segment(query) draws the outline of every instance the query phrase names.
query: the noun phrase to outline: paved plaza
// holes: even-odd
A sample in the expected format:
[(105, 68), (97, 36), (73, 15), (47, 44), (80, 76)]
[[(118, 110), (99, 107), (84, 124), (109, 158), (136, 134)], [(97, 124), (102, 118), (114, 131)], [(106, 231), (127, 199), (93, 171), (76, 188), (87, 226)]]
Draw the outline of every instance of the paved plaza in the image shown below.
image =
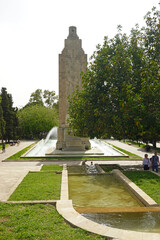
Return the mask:
[[(25, 176), (26, 176), (29, 171), (39, 171), (41, 168), (42, 164), (59, 164), (67, 163), (64, 161), (55, 161), (51, 162), (47, 161), (47, 162), (34, 161), (18, 162), (20, 161), (7, 162), (3, 162), (5, 159), (26, 147), (33, 143), (33, 141), (21, 141), (20, 145), (10, 146), (7, 147), (5, 153), (0, 153), (0, 180), (1, 178), (0, 185), (0, 201), (6, 201)], [(108, 142), (113, 144), (114, 145), (124, 149), (140, 156), (141, 160), (146, 152), (140, 148), (137, 148), (131, 145), (125, 144), (125, 143), (114, 140), (108, 140)], [(110, 161), (106, 161), (96, 160), (98, 161), (94, 161), (94, 163), (105, 164), (111, 164), (115, 163), (123, 165), (141, 165), (142, 163), (139, 159), (139, 161), (126, 160), (124, 161), (120, 160), (118, 161), (114, 160)], [(68, 166), (72, 164), (76, 165), (80, 165), (81, 161), (67, 161)], [(150, 157), (154, 154), (150, 152), (149, 157)]]

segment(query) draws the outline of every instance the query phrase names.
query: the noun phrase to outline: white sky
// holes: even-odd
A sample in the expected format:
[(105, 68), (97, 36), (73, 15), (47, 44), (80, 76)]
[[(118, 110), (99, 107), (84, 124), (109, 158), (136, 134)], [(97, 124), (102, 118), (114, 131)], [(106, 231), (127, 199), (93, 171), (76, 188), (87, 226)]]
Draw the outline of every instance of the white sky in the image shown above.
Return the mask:
[(97, 44), (102, 44), (105, 36), (113, 37), (117, 32), (117, 25), (121, 24), (123, 28), (123, 32), (129, 33), (131, 29), (137, 22), (141, 27), (145, 24), (143, 19), (146, 13), (151, 10), (154, 5), (159, 9), (159, 0), (70, 0), (0, 0), (0, 89), (6, 87), (8, 93), (12, 94), (14, 106), (21, 107), (28, 103), (31, 93), (39, 88), (43, 90), (47, 89), (51, 91), (54, 90), (58, 95), (58, 55), (64, 47), (64, 39), (68, 37), (69, 26), (76, 26), (79, 38), (82, 39), (82, 46), (89, 59), (95, 49)]

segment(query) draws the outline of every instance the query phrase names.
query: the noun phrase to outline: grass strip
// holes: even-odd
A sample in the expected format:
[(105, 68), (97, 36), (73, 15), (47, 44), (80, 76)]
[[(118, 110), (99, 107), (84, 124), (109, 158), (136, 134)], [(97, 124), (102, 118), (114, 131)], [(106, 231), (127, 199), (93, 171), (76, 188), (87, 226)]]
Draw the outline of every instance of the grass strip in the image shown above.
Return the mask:
[(60, 199), (61, 178), (61, 174), (57, 174), (52, 172), (38, 172), (36, 173), (28, 173), (27, 175), (20, 184), (11, 196), (10, 195), (9, 201), (17, 201), (36, 200), (55, 200)]
[(0, 204), (0, 239), (6, 240), (25, 239), (35, 240), (39, 239), (44, 240), (42, 239), (55, 240), (67, 240), (71, 239), (74, 240), (78, 240), (82, 239), (85, 240), (89, 240), (96, 239), (94, 240), (102, 239), (106, 238), (95, 234), (93, 234), (79, 228), (73, 228), (68, 224), (64, 220), (58, 213), (54, 207), (50, 205), (45, 205), (39, 204), (35, 205), (17, 204), (16, 205), (10, 204)]
[(119, 150), (124, 153), (128, 155), (130, 159), (140, 159), (141, 157), (137, 155), (123, 149), (109, 143), (108, 144), (113, 146), (115, 149)]
[(43, 165), (41, 169), (41, 171), (62, 171), (63, 169), (63, 167), (58, 165)]
[(160, 177), (151, 172), (147, 171), (123, 171), (124, 174), (139, 187), (147, 194), (158, 203), (160, 203)]
[[(35, 145), (35, 143), (32, 144), (25, 148), (14, 154), (5, 160), (21, 160), (21, 155), (23, 155), (25, 153)], [(29, 158), (25, 158), (25, 157), (22, 159), (27, 159)]]

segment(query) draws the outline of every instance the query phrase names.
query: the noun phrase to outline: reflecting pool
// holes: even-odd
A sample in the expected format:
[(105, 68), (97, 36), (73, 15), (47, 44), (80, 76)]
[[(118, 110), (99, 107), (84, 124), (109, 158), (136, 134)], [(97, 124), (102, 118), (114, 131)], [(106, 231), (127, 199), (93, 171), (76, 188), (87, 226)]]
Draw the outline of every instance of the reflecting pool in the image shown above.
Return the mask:
[(112, 227), (117, 228), (123, 229), (136, 231), (149, 232), (160, 233), (160, 212), (136, 212), (128, 213), (122, 212), (124, 213), (82, 213), (83, 216), (95, 222)]
[(119, 207), (137, 207), (142, 206), (142, 205), (138, 199), (124, 186), (122, 182), (118, 181), (112, 174), (107, 174), (109, 175), (69, 175), (69, 199), (72, 199), (74, 208), (75, 207), (92, 208)]

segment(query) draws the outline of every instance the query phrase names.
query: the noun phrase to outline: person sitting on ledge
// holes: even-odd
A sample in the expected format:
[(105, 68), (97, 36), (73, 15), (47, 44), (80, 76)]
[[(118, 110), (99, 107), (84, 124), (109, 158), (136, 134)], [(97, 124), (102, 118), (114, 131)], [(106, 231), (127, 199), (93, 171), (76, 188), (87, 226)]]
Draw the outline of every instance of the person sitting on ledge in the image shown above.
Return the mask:
[(88, 160), (83, 160), (82, 162), (82, 166), (85, 166), (87, 161)]

